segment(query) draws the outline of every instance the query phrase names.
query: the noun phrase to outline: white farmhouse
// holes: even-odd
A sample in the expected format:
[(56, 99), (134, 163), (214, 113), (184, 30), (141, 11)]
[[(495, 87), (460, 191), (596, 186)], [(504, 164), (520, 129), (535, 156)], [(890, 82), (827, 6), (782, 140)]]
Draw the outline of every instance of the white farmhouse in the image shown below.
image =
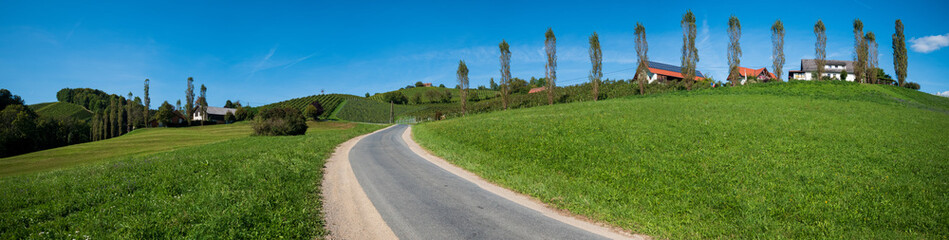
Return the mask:
[[(854, 69), (853, 67), (854, 63), (852, 61), (832, 60), (825, 60), (824, 70), (822, 76), (840, 80), (843, 71), (847, 71), (846, 81), (855, 81)], [(788, 79), (801, 80), (816, 80), (813, 76), (817, 69), (816, 59), (801, 59), (801, 70), (797, 71), (789, 71)]]
[(207, 115), (202, 115), (201, 111), (200, 111), (203, 106), (198, 106), (194, 108), (192, 119), (194, 121), (211, 121), (219, 123), (225, 123), (225, 116), (229, 111), (232, 115), (236, 113), (236, 109), (234, 108), (210, 107), (211, 106), (205, 107), (208, 110), (206, 111)]

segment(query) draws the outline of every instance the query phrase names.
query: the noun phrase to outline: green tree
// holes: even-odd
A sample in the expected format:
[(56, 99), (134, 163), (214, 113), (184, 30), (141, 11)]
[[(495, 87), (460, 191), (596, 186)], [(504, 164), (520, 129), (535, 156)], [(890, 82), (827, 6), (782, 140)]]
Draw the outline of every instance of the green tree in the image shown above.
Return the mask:
[(150, 81), (149, 79), (145, 79), (144, 88), (144, 100), (143, 113), (145, 126), (148, 127), (150, 103), (149, 88)]
[(683, 76), (683, 80), (687, 89), (691, 91), (692, 83), (696, 75), (696, 66), (699, 61), (698, 49), (695, 47), (696, 29), (696, 19), (691, 10), (687, 10), (680, 22), (683, 32), (683, 42), (681, 62), (682, 62), (681, 73)]
[(876, 41), (875, 33), (871, 32), (867, 32), (865, 37), (865, 44), (867, 47), (867, 57), (866, 74), (867, 82), (869, 83), (878, 84), (878, 78), (876, 74), (876, 69), (878, 66), (878, 44)]
[(187, 85), (185, 103), (185, 112), (186, 117), (185, 117), (188, 122), (189, 126), (191, 125), (191, 119), (193, 115), (194, 111), (195, 98), (194, 91), (194, 87), (193, 83), (194, 81), (192, 77), (187, 77)]
[(592, 66), (589, 78), (591, 82), (592, 88), (592, 95), (593, 101), (597, 101), (599, 96), (599, 87), (601, 79), (603, 75), (602, 68), (602, 53), (599, 40), (598, 35), (595, 31), (589, 38), (590, 47), (589, 50), (590, 58)]
[(510, 66), (511, 54), (508, 43), (502, 39), (502, 41), (499, 45), (500, 55), (500, 70), (501, 76), (500, 83), (500, 87), (502, 106), (504, 110), (508, 109), (509, 93), (511, 78)]
[(648, 74), (648, 43), (646, 37), (646, 32), (644, 27), (641, 23), (637, 22), (635, 29), (636, 41), (635, 39), (636, 46), (636, 50), (638, 58), (637, 64), (637, 68), (635, 76), (639, 86), (641, 95), (644, 95), (644, 87), (647, 82)]
[(11, 105), (24, 105), (24, 101), (23, 100), (20, 96), (12, 94), (8, 89), (0, 89), (0, 110), (2, 110), (8, 106)]
[(172, 119), (175, 117), (173, 106), (166, 101), (164, 101), (159, 107), (155, 117), (158, 123), (162, 126), (168, 126), (172, 123)]
[(371, 95), (367, 92), (365, 95), (366, 98), (369, 98), (370, 96)]
[(469, 76), (468, 78), (469, 71), (464, 61), (460, 59), (458, 68), (456, 72), (460, 88), (459, 92), (460, 96), (460, 101), (462, 109), (462, 114), (466, 116), (467, 105), (466, 107), (467, 102), (469, 85)]
[(425, 84), (420, 81), (418, 81), (413, 85), (416, 87), (423, 87), (424, 85)]
[(227, 124), (231, 123), (235, 121), (235, 116), (232, 112), (228, 111), (229, 112), (226, 112), (224, 119), (225, 120), (225, 124)]
[(729, 74), (728, 78), (731, 82), (732, 86), (736, 86), (740, 79), (740, 74), (739, 69), (742, 52), (739, 41), (741, 36), (741, 27), (739, 19), (733, 15), (729, 18), (728, 25), (728, 33), (730, 41), (729, 42), (727, 55), (729, 67)]
[(826, 29), (824, 24), (822, 20), (818, 20), (814, 27), (814, 32), (817, 39), (815, 45), (815, 62), (817, 68), (815, 74), (815, 80), (822, 80), (826, 61)]
[(132, 115), (133, 110), (132, 108), (134, 105), (132, 101), (131, 101), (133, 97), (132, 91), (128, 93), (128, 98), (126, 104), (126, 114), (127, 119), (126, 123), (127, 131), (125, 132), (130, 132), (132, 131), (133, 123), (132, 119), (133, 117), (133, 113)]
[(846, 80), (848, 76), (848, 72), (845, 70), (843, 70), (840, 74), (840, 80), (846, 81)]
[(892, 36), (893, 59), (894, 67), (895, 72), (897, 77), (899, 86), (904, 86), (905, 80), (907, 77), (907, 72), (908, 62), (907, 51), (905, 41), (905, 37), (903, 33), (904, 28), (902, 23), (900, 19), (897, 19), (895, 23), (895, 32)]
[(549, 28), (545, 34), (545, 49), (547, 62), (545, 66), (546, 68), (545, 77), (547, 80), (546, 86), (547, 88), (548, 104), (553, 105), (554, 93), (556, 85), (556, 70), (557, 66), (556, 49), (556, 38), (551, 28)]
[(863, 31), (863, 22), (859, 19), (855, 19), (853, 23), (854, 42), (854, 46), (855, 60), (853, 65), (855, 78), (855, 82), (866, 83), (867, 81), (866, 75), (867, 67), (867, 59), (868, 53), (867, 44), (865, 40), (865, 35)]
[(206, 86), (202, 83), (200, 90), (200, 94), (198, 106), (199, 106), (200, 115), (202, 116), (201, 124), (203, 127), (204, 123), (204, 122), (208, 121), (208, 117), (207, 110), (208, 105), (206, 95), (207, 90)]
[(235, 108), (235, 107), (232, 101), (231, 100), (227, 100), (224, 106), (224, 108)]
[(784, 43), (784, 38), (785, 32), (782, 20), (777, 20), (771, 27), (773, 51), (772, 50), (773, 67), (774, 73), (777, 78), (776, 81), (781, 81), (784, 73), (783, 70), (783, 66), (785, 62), (785, 58), (783, 49)]
[(495, 82), (493, 76), (491, 79), (490, 77), (489, 86), (491, 90), (493, 90), (497, 91), (498, 89), (498, 84)]

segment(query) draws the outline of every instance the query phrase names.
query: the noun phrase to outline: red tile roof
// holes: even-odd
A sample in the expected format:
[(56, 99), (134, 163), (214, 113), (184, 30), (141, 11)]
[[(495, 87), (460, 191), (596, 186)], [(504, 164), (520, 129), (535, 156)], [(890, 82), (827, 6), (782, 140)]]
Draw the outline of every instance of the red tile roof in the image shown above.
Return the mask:
[[(766, 68), (754, 69), (742, 67), (739, 67), (739, 75), (742, 76), (749, 76), (756, 77), (760, 75), (762, 71), (767, 71)], [(772, 78), (776, 78), (774, 74), (768, 71), (768, 75)]]
[[(655, 74), (661, 75), (678, 78), (684, 78), (682, 74), (678, 72), (676, 72), (665, 70), (654, 68), (649, 68), (649, 71)], [(694, 80), (704, 80), (704, 78), (696, 76)]]
[(546, 90), (546, 87), (536, 87), (538, 88), (534, 88), (530, 89), (528, 93), (533, 93), (540, 92)]

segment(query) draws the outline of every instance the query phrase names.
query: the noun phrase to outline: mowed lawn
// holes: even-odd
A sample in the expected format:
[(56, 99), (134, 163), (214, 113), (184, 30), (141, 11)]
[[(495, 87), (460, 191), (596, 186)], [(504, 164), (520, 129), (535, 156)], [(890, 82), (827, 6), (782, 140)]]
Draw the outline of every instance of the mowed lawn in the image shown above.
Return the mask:
[(800, 83), (794, 82), (569, 104), (499, 112), (421, 124), (413, 128), (415, 139), (436, 154), (491, 181), (535, 197), (552, 206), (640, 233), (662, 238), (683, 239), (706, 238), (754, 238), (937, 239), (949, 237), (949, 117), (949, 99), (894, 87), (841, 83)]
[[(67, 168), (1, 177), (0, 183), (0, 239), (48, 238), (53, 239), (218, 239), (222, 238), (271, 239), (287, 238), (310, 239), (325, 234), (319, 192), (324, 162), (337, 145), (353, 137), (379, 129), (385, 126), (350, 123), (312, 122), (305, 136), (249, 137), (249, 125), (222, 126), (196, 127), (184, 129), (152, 129), (97, 143), (98, 149), (71, 150), (75, 152), (87, 151), (100, 154), (114, 149), (123, 152), (108, 159), (85, 161), (90, 163)], [(151, 143), (174, 144), (179, 141), (204, 141), (208, 143), (152, 153), (128, 150), (122, 148), (145, 147)], [(230, 140), (206, 139), (204, 130), (215, 131), (230, 136)], [(142, 143), (132, 144), (133, 139)]]
[(110, 159), (117, 156), (123, 156), (137, 154), (147, 154), (190, 146), (200, 145), (242, 137), (248, 136), (252, 133), (251, 124), (244, 122), (234, 124), (181, 128), (153, 128), (139, 129), (120, 137), (51, 149), (5, 158), (0, 158), (0, 177), (11, 175), (41, 171)]

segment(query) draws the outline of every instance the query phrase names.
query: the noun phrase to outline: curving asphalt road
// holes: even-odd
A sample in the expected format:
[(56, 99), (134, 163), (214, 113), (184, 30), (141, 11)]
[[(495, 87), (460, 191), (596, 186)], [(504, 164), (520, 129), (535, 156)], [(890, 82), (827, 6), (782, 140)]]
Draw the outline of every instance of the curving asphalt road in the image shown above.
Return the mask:
[(605, 239), (602, 237), (545, 216), (538, 212), (515, 203), (485, 190), (429, 162), (411, 151), (401, 137), (408, 127), (403, 124), (367, 136), (356, 144), (348, 155), (357, 180), (383, 219), (400, 239)]

